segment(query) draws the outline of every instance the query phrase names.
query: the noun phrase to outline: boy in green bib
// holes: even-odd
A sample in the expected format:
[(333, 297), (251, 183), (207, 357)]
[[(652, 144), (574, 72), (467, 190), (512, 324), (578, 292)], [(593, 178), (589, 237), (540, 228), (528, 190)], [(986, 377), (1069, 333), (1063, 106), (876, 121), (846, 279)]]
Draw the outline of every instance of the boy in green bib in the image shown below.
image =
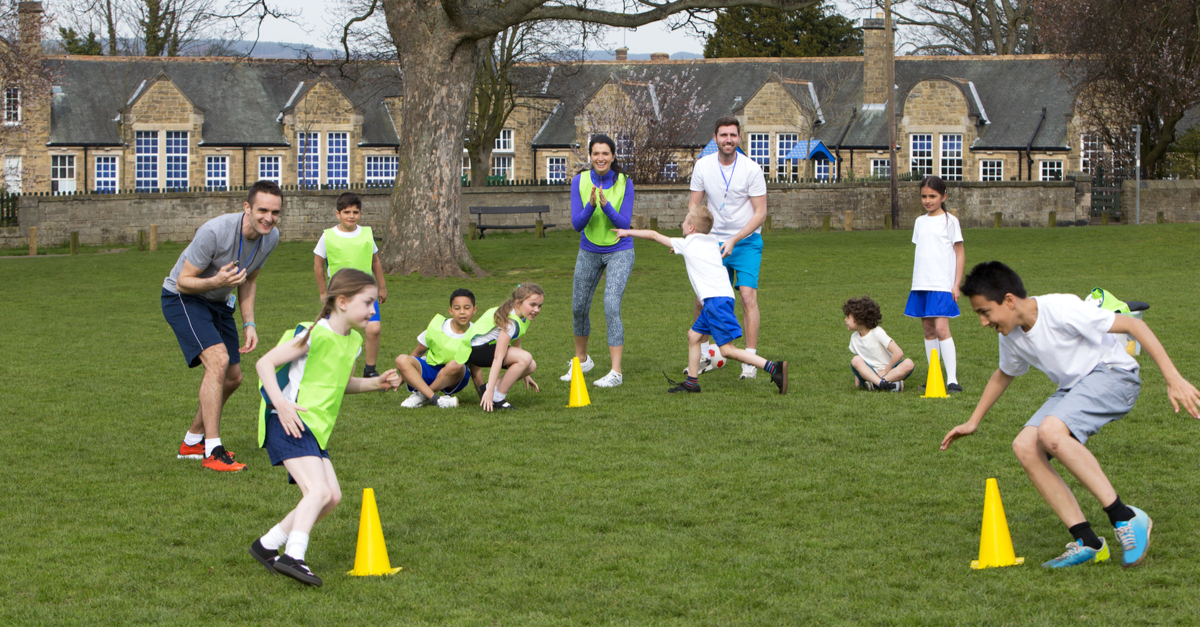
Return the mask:
[(337, 198), (337, 215), (339, 224), (324, 231), (314, 250), (314, 272), (319, 293), (323, 301), (326, 291), (326, 279), (344, 268), (352, 268), (374, 276), (378, 289), (378, 299), (375, 304), (374, 313), (366, 328), (364, 377), (378, 376), (376, 366), (380, 343), (381, 327), (379, 304), (386, 302), (387, 292), (383, 270), (377, 254), (379, 249), (375, 244), (371, 227), (360, 226), (362, 207), (360, 198), (354, 192), (345, 192)]
[[(259, 445), (266, 448), (272, 465), (283, 465), (302, 493), (302, 500), (275, 527), (251, 545), (249, 553), (269, 570), (317, 587), (323, 584), (304, 561), (310, 531), (316, 522), (330, 513), (341, 500), (341, 490), (327, 451), (329, 440), (344, 394), (397, 389), (400, 381), (394, 369), (374, 378), (356, 378), (351, 376), (363, 340), (358, 330), (365, 328), (373, 313), (378, 291), (371, 276), (357, 270), (342, 269), (331, 278), (320, 313), (313, 324), (304, 323), (284, 334), (278, 345), (256, 363), (263, 399), (259, 420)], [(286, 544), (284, 555), (277, 553)]]
[[(401, 404), (405, 408), (414, 408), (435, 404), (441, 408), (458, 407), (458, 400), (453, 395), (465, 388), (470, 378), (465, 366), (470, 356), (471, 348), (470, 340), (467, 336), (476, 309), (474, 294), (469, 290), (461, 288), (453, 292), (450, 299), (449, 316), (435, 315), (425, 330), (417, 337), (418, 345), (411, 355), (401, 355), (396, 358), (397, 371), (413, 394)], [(442, 391), (446, 395), (438, 396), (437, 391)]]

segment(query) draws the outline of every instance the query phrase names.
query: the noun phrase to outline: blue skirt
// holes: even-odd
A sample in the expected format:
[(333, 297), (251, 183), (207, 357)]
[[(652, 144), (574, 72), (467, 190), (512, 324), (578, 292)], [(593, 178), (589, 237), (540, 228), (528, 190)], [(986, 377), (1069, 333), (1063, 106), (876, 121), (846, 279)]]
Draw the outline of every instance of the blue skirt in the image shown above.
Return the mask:
[(961, 314), (957, 303), (950, 292), (914, 290), (910, 294), (904, 313), (907, 317), (920, 318), (934, 318), (938, 317), (955, 318)]

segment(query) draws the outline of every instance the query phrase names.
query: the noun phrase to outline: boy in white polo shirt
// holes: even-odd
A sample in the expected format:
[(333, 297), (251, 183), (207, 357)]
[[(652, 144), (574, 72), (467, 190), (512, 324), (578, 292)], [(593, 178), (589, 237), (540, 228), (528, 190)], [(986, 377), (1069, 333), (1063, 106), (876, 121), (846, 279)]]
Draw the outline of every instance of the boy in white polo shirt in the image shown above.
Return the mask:
[(768, 372), (782, 395), (786, 393), (788, 361), (772, 362), (733, 345), (733, 341), (742, 336), (742, 330), (734, 313), (734, 293), (722, 261), (720, 245), (716, 237), (709, 234), (713, 223), (713, 216), (705, 208), (694, 208), (688, 214), (681, 226), (685, 238), (669, 238), (655, 231), (641, 230), (613, 229), (619, 238), (632, 237), (654, 240), (672, 249), (674, 253), (683, 255), (689, 280), (701, 305), (701, 311), (689, 332), (689, 367), (686, 381), (668, 390), (672, 393), (682, 392), (699, 393), (698, 379), (702, 338), (710, 334), (723, 355)]
[(980, 422), (1016, 376), (1024, 374), (1031, 365), (1043, 371), (1059, 388), (1025, 425), (1013, 443), (1013, 450), (1032, 483), (1066, 526), (1074, 539), (1062, 556), (1043, 563), (1043, 567), (1058, 568), (1108, 560), (1110, 552), (1105, 540), (1093, 532), (1072, 492), (1050, 463), (1055, 457), (1103, 505), (1122, 547), (1122, 566), (1140, 565), (1148, 546), (1152, 523), (1145, 511), (1123, 504), (1095, 457), (1084, 445), (1101, 427), (1128, 414), (1140, 393), (1139, 364), (1129, 355), (1115, 334), (1129, 334), (1139, 341), (1158, 366), (1166, 380), (1168, 397), (1177, 411), (1181, 402), (1190, 415), (1200, 418), (1200, 392), (1180, 375), (1157, 338), (1142, 321), (1095, 307), (1070, 294), (1053, 294), (1028, 298), (1019, 275), (1002, 263), (994, 261), (974, 266), (961, 287), (983, 325), (999, 331), (999, 368), (993, 373), (969, 421), (950, 430), (940, 445), (943, 451), (955, 440), (975, 432)]

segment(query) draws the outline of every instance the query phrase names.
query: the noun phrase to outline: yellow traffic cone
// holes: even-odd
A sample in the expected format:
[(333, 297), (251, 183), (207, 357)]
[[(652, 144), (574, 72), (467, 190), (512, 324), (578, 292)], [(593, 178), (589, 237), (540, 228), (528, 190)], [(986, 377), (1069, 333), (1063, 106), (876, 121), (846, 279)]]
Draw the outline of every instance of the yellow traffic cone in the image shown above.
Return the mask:
[(575, 357), (572, 362), (572, 371), (569, 401), (568, 407), (582, 407), (590, 405), (590, 398), (588, 393), (579, 358)]
[(930, 360), (928, 377), (925, 392), (922, 398), (945, 398), (948, 396), (946, 390), (940, 364), (938, 350), (932, 349)]
[(364, 489), (356, 556), (354, 569), (346, 574), (354, 576), (371, 576), (395, 574), (401, 567), (392, 568), (389, 561), (373, 490), (372, 488)]
[(979, 559), (971, 562), (971, 569), (982, 569), (992, 567), (1000, 567), (1023, 564), (1024, 557), (1016, 557), (1012, 543), (1001, 500), (996, 479), (988, 478), (986, 484), (986, 489), (979, 555)]

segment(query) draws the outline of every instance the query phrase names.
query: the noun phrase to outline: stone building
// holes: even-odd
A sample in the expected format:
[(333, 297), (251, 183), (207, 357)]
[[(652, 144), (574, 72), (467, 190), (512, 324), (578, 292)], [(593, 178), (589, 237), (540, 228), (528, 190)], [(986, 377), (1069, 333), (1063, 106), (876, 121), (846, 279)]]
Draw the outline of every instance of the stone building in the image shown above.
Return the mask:
[[(5, 185), (10, 190), (27, 192), (136, 191), (238, 187), (266, 178), (287, 186), (391, 185), (397, 166), (403, 84), (397, 66), (315, 67), (298, 61), (215, 58), (140, 58), (52, 56), (42, 60), (53, 78), (52, 94), (39, 106), (21, 106), (19, 90), (6, 89), (6, 124), (25, 125), (24, 144), (5, 148)], [(671, 60), (661, 53), (646, 61), (630, 61), (622, 48), (615, 61), (593, 61), (565, 72), (537, 64), (519, 68), (536, 88), (522, 95), (492, 153), (491, 173), (507, 179), (570, 180), (590, 133), (605, 129), (587, 129), (588, 107), (606, 106), (656, 81), (671, 82), (686, 73), (707, 109), (695, 118), (693, 135), (675, 148), (672, 173), (686, 179), (695, 157), (711, 139), (716, 118), (733, 114), (743, 123), (743, 151), (773, 179), (858, 179), (888, 175), (884, 30), (880, 18), (864, 21), (864, 57)], [(1073, 114), (1073, 97), (1053, 55), (1025, 56), (898, 57), (896, 65), (899, 172), (968, 181), (1051, 180), (1091, 168), (1090, 158), (1103, 151)], [(785, 156), (798, 141), (821, 140), (835, 159), (789, 160)], [(40, 2), (22, 2), (28, 15), (40, 17)], [(464, 153), (463, 174), (470, 170)]]

